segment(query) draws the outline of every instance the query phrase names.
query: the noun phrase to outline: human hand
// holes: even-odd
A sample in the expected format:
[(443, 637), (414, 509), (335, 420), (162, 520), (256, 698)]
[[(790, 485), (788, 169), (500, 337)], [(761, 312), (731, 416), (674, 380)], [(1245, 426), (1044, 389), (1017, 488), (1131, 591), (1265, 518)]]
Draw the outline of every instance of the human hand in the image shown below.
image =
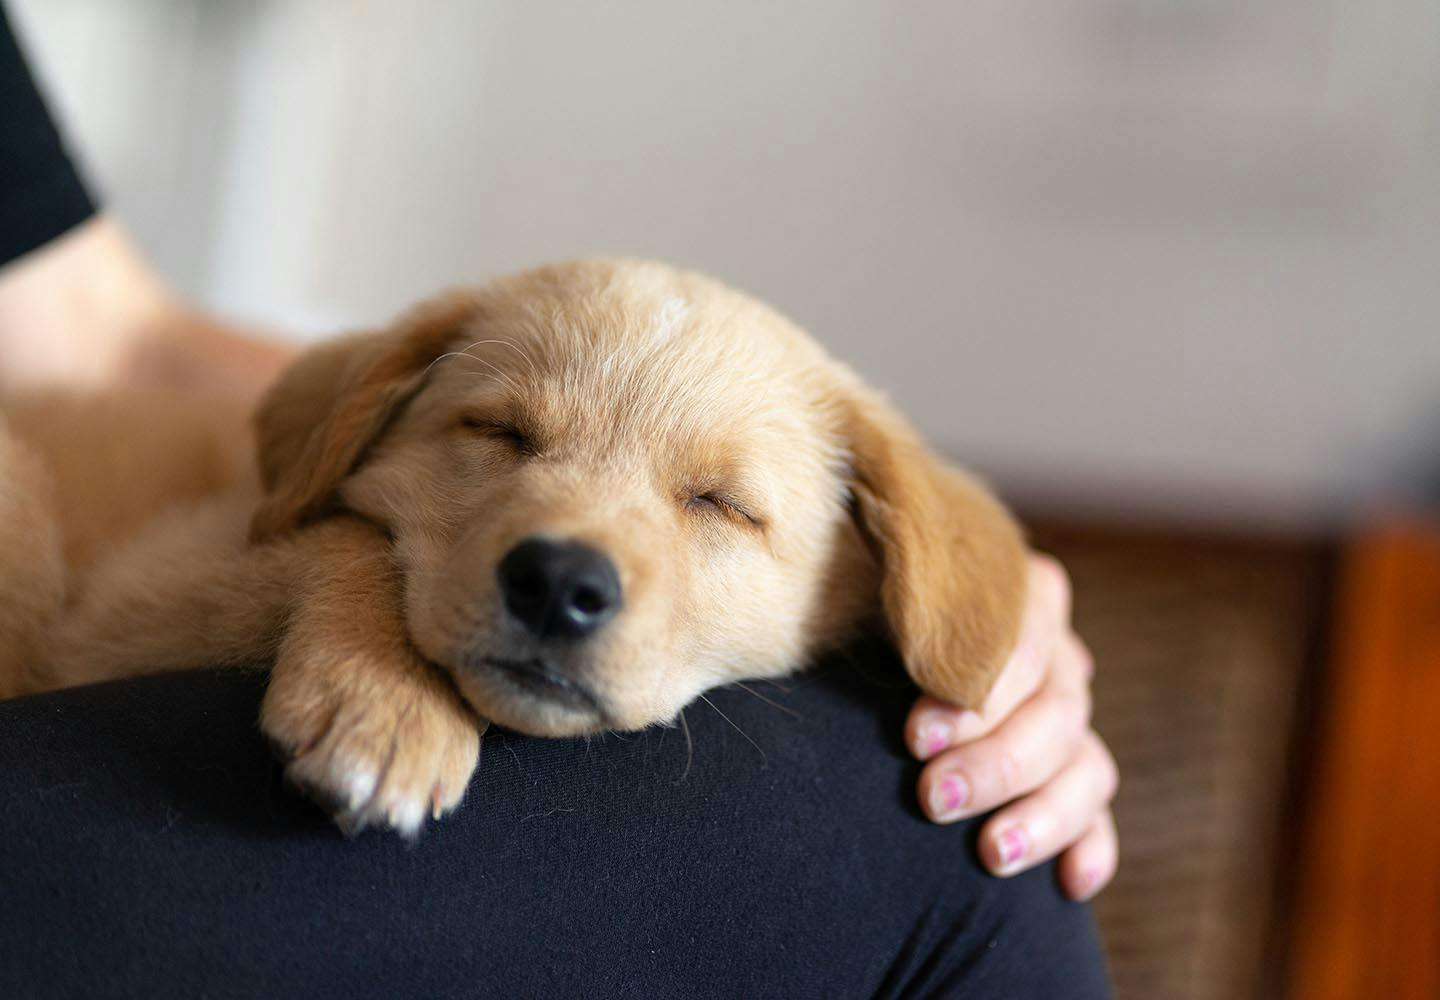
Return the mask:
[(980, 859), (992, 873), (1006, 878), (1060, 854), (1058, 872), (1062, 889), (1074, 899), (1089, 899), (1114, 877), (1118, 855), (1117, 836), (1110, 804), (1118, 786), (1118, 770), (1108, 749), (1090, 724), (1093, 659), (1070, 625), (1070, 583), (1063, 567), (1052, 557), (1032, 554), (1026, 602), (1019, 642), (980, 712), (963, 710), (928, 696), (920, 697), (906, 721), (906, 744), (925, 765), (918, 784), (919, 802), (935, 823), (953, 822), (1003, 806), (982, 828), (979, 838)]

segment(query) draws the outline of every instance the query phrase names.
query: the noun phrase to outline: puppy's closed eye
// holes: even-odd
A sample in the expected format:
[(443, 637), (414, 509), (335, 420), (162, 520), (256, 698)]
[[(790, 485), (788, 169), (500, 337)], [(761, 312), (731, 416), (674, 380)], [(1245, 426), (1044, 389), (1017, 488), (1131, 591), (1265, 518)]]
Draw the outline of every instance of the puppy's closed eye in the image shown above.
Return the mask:
[(508, 418), (476, 413), (466, 413), (461, 416), (460, 425), (469, 432), (505, 444), (518, 455), (528, 457), (539, 454), (533, 436), (527, 433), (514, 421)]
[(730, 494), (716, 490), (693, 491), (686, 501), (686, 509), (697, 513), (724, 516), (745, 526), (763, 530), (765, 526), (764, 519), (750, 506)]

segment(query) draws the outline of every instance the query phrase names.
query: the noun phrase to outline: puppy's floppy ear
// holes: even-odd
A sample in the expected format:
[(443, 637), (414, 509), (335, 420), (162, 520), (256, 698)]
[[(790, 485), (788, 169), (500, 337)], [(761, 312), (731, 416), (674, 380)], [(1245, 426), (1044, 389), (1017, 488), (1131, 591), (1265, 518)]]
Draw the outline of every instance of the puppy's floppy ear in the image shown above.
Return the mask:
[(388, 330), (353, 334), (324, 344), (305, 353), (283, 373), (261, 401), (255, 416), (257, 451), (265, 496), (251, 520), (251, 539), (258, 542), (293, 529), (319, 513), (403, 403), (419, 389), (429, 365), (440, 356), (479, 311), (475, 297), (458, 291), (415, 307)]
[(912, 427), (890, 405), (862, 385), (851, 384), (843, 395), (842, 417), (852, 465), (852, 489), (856, 521), (881, 563), (880, 600), (892, 637), (914, 680), (924, 691), (951, 702), (978, 710), (1017, 642), (1025, 592), (1028, 557), (1020, 528), (999, 501), (982, 485), (930, 454)]

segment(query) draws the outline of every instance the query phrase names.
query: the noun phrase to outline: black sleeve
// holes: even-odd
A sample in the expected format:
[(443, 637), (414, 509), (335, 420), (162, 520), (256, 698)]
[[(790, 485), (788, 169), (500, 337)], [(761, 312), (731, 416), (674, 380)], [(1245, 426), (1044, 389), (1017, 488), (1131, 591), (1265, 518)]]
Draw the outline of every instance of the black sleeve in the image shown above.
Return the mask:
[(888, 653), (868, 650), (773, 687), (725, 688), (687, 710), (691, 736), (674, 729), (580, 740), (540, 740), (492, 730), (484, 739), (481, 763), (458, 812), (427, 829), (415, 846), (373, 830), (348, 841), (311, 807), (283, 791), (255, 723), (263, 681), (258, 675), (200, 672), (96, 686), (0, 704), (0, 996), (432, 997), (917, 997), (1090, 998), (1108, 995), (1106, 970), (1088, 907), (1062, 899), (1051, 865), (1005, 881), (986, 876), (974, 858), (975, 823), (937, 828), (912, 806), (917, 767), (900, 746), (901, 723), (913, 694)]
[(59, 236), (93, 215), (96, 208), (68, 155), (21, 52), (4, 9), (0, 5), (0, 267)]

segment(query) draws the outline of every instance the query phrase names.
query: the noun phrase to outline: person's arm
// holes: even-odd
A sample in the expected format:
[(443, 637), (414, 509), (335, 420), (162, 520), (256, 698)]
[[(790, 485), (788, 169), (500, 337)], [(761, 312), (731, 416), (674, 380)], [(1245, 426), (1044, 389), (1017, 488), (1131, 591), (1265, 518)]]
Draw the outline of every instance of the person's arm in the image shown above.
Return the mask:
[(926, 764), (918, 783), (919, 801), (929, 818), (947, 824), (1003, 807), (983, 825), (979, 839), (979, 858), (993, 874), (1009, 877), (1059, 855), (1058, 877), (1067, 895), (1088, 900), (1114, 877), (1118, 860), (1117, 834), (1110, 806), (1118, 785), (1118, 772), (1111, 753), (1090, 725), (1092, 661), (1089, 651), (1070, 626), (1071, 590), (1064, 568), (1053, 557), (1034, 555), (1020, 642), (981, 712), (965, 711), (924, 696), (916, 702), (905, 724), (906, 745)]
[(175, 386), (252, 396), (288, 359), (289, 349), (231, 328), (190, 308), (172, 291), (115, 220), (100, 210), (68, 154), (0, 5), (0, 393), (55, 386), (86, 388), (117, 382)]
[(284, 366), (294, 351), (288, 346), (238, 330), (187, 305), (166, 284), (116, 221), (102, 212), (0, 269), (0, 393), (45, 387), (89, 388), (116, 383), (191, 389), (251, 398)]

